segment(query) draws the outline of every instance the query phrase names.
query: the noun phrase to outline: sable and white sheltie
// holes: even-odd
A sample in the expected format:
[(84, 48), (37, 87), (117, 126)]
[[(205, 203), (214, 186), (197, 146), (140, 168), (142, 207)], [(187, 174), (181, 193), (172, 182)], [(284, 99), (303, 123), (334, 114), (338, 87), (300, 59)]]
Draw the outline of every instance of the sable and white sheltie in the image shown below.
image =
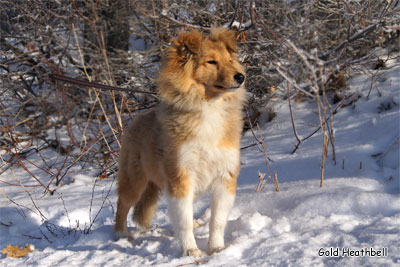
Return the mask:
[(118, 177), (118, 199), (115, 229), (117, 236), (132, 239), (127, 227), (127, 215), (131, 207), (134, 207), (133, 220), (144, 228), (148, 228), (156, 210), (159, 192), (164, 191), (167, 197), (170, 217), (176, 236), (182, 247), (184, 256), (200, 257), (204, 254), (197, 247), (193, 232), (193, 202), (201, 193), (212, 192), (210, 228), (207, 254), (217, 252), (224, 248), (224, 232), (228, 216), (234, 202), (237, 179), (240, 167), (240, 141), (243, 122), (242, 110), (246, 93), (244, 85), (245, 71), (237, 59), (236, 41), (234, 32), (226, 29), (213, 28), (208, 36), (195, 31), (181, 33), (173, 41), (159, 75), (159, 93), (161, 101), (158, 107), (142, 115), (137, 116), (123, 134)]

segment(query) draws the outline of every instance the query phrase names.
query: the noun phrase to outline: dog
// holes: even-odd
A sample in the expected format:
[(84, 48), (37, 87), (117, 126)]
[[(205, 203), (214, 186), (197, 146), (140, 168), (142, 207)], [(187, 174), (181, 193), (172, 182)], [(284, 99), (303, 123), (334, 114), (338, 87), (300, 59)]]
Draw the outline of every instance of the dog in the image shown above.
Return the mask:
[(159, 193), (163, 191), (167, 196), (169, 215), (177, 239), (182, 247), (183, 256), (201, 257), (204, 253), (197, 247), (193, 231), (193, 202), (201, 193), (212, 192), (209, 236), (207, 254), (218, 252), (225, 247), (224, 240), (224, 231), (230, 211), (233, 205), (236, 192), (237, 177), (240, 169), (240, 142), (243, 124), (243, 106), (247, 96), (244, 84), (246, 78), (244, 68), (237, 60), (237, 46), (234, 32), (223, 28), (213, 28), (207, 36), (197, 31), (182, 32), (173, 40), (159, 74), (158, 83), (158, 90), (161, 102), (157, 107), (144, 114), (138, 115), (123, 133), (118, 176), (118, 197), (115, 228), (116, 236), (132, 239), (127, 227), (127, 215), (131, 207), (134, 207), (133, 221), (145, 229), (149, 228), (151, 220), (156, 212)]

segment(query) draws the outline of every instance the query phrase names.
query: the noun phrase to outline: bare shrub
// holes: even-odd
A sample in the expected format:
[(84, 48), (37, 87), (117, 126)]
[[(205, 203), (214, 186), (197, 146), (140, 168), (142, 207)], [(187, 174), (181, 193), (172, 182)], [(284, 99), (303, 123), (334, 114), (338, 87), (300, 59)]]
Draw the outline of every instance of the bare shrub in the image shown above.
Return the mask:
[[(157, 1), (130, 0), (104, 1), (84, 0), (64, 1), (30, 1), (10, 0), (0, 1), (1, 17), (0, 44), (0, 148), (1, 152), (0, 174), (16, 168), (23, 168), (32, 179), (31, 183), (14, 179), (0, 182), (9, 186), (37, 186), (52, 194), (61, 184), (71, 182), (74, 174), (82, 168), (96, 167), (96, 176), (103, 179), (114, 175), (117, 167), (120, 134), (124, 126), (135, 114), (156, 105), (159, 99), (153, 94), (96, 89), (54, 79), (54, 73), (83, 81), (144, 91), (155, 92), (157, 70), (170, 38), (183, 29), (194, 29), (206, 31), (213, 26), (223, 26), (235, 29), (240, 46), (241, 60), (247, 68), (247, 87), (252, 96), (249, 101), (249, 112), (255, 114), (260, 107), (273, 107), (274, 103), (285, 101), (289, 98), (297, 100), (308, 99), (322, 105), (319, 127), (309, 130), (308, 138), (321, 129), (325, 130), (334, 151), (333, 116), (341, 106), (331, 107), (332, 101), (339, 102), (353, 96), (344, 90), (348, 70), (369, 68), (387, 60), (398, 47), (400, 12), (399, 1), (351, 1), (317, 1), (313, 0), (295, 1), (185, 1), (161, 0)], [(387, 53), (384, 58), (376, 53), (378, 48), (384, 48)], [(296, 137), (299, 147), (303, 139), (300, 134)], [(324, 139), (323, 145), (325, 153), (328, 141)]]

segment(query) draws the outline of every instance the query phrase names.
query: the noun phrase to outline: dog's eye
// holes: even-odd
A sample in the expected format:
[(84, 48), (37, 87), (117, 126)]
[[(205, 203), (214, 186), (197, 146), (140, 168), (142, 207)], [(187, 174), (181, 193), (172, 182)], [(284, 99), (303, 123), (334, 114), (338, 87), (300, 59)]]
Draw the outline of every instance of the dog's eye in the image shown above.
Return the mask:
[(209, 64), (217, 65), (218, 63), (218, 62), (214, 60), (207, 61), (208, 65)]

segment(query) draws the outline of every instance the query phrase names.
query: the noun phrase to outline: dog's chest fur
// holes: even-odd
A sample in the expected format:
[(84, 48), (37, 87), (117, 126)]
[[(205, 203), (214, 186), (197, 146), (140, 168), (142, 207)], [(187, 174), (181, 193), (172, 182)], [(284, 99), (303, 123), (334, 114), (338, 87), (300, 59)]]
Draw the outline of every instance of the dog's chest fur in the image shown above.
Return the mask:
[[(224, 103), (212, 102), (205, 104), (197, 121), (193, 121), (193, 127), (191, 130), (192, 137), (180, 145), (178, 151), (178, 165), (182, 166), (188, 173), (191, 179), (192, 189), (194, 193), (202, 193), (210, 189), (216, 183), (223, 182), (224, 179), (231, 179), (231, 175), (236, 171), (240, 163), (239, 154), (239, 149), (235, 147), (220, 146), (220, 140), (226, 135), (228, 118), (234, 114), (229, 114), (229, 109), (225, 109)], [(234, 129), (239, 131), (242, 129)]]

